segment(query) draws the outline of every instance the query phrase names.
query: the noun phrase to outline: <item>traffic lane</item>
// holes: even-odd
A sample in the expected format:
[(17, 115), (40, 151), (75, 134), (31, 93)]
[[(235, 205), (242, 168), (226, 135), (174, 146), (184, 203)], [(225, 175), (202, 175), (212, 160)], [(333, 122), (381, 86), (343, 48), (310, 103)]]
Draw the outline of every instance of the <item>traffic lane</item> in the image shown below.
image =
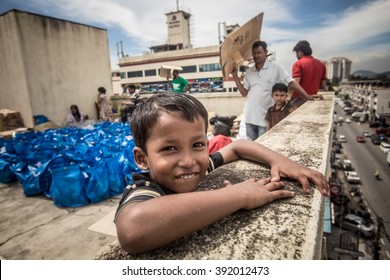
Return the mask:
[(389, 188), (386, 183), (387, 179), (379, 180), (375, 179), (374, 174), (375, 169), (379, 166), (381, 162), (378, 158), (370, 149), (358, 147), (353, 143), (345, 143), (344, 148), (344, 152), (351, 161), (361, 180), (361, 184), (360, 187), (365, 198), (370, 207), (375, 213), (375, 214), (383, 219), (387, 233), (389, 233), (390, 225), (390, 213)]
[(390, 179), (390, 169), (386, 160), (386, 154), (379, 149), (379, 145), (374, 145), (369, 137), (366, 137), (366, 143), (360, 143), (356, 141), (356, 136), (361, 135), (364, 130), (367, 130), (363, 125), (359, 125), (355, 122), (341, 126), (338, 133), (343, 134), (347, 137), (347, 146), (351, 151), (347, 156), (354, 157), (358, 160), (361, 160), (362, 163), (366, 165), (364, 169), (359, 171), (363, 172), (366, 171), (371, 170), (371, 175), (367, 174), (369, 178), (369, 176), (374, 177), (375, 170), (379, 169), (381, 174), (382, 180), (384, 187), (388, 188), (390, 194), (390, 184), (386, 184)]

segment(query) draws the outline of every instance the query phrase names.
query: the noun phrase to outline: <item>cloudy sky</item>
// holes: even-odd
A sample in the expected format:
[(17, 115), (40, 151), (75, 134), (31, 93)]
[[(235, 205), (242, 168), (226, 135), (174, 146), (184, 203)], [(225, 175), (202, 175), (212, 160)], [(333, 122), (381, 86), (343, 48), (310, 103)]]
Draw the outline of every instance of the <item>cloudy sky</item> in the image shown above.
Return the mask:
[[(192, 14), (192, 43), (194, 47), (218, 45), (218, 22), (242, 25), (261, 12), (264, 12), (261, 39), (268, 43), (270, 51), (276, 51), (276, 61), (289, 71), (296, 59), (292, 49), (298, 40), (307, 40), (311, 43), (314, 57), (325, 60), (335, 57), (345, 57), (352, 60), (352, 71), (363, 69), (378, 72), (390, 71), (390, 20), (389, 16), (390, 0), (325, 0), (319, 1), (304, 0), (180, 0), (179, 6)], [(176, 10), (177, 0), (16, 0), (0, 0), (0, 13), (13, 9), (17, 9), (68, 20), (107, 29), (108, 33), (111, 62), (113, 69), (117, 68), (117, 43), (122, 40), (124, 53), (133, 56), (149, 50), (150, 46), (160, 43), (165, 43), (167, 39), (166, 12)]]

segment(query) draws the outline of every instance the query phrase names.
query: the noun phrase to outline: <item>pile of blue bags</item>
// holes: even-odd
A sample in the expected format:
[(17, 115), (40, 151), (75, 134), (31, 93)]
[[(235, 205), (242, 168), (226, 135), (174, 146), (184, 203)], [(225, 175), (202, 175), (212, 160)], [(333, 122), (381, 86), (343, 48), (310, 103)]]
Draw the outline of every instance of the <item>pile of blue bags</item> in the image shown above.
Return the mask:
[(57, 129), (50, 129), (43, 131), (18, 133), (10, 140), (0, 138), (0, 183), (8, 183), (19, 180), (23, 188), (24, 194), (28, 196), (43, 194), (52, 199), (57, 207), (80, 207), (90, 203), (95, 203), (122, 193), (126, 185), (132, 183), (132, 173), (141, 171), (135, 164), (132, 152), (134, 143), (128, 123), (113, 123), (105, 122), (85, 128), (73, 127)]

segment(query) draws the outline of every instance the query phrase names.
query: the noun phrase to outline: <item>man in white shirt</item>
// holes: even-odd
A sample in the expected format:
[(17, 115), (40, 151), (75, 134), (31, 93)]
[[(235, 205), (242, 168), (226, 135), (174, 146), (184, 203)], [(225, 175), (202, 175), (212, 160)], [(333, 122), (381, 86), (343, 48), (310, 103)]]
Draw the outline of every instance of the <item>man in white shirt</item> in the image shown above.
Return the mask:
[(265, 116), (268, 108), (273, 105), (274, 102), (271, 96), (273, 85), (277, 83), (283, 83), (288, 85), (289, 89), (298, 93), (303, 100), (310, 100), (314, 99), (312, 96), (308, 95), (304, 89), (280, 66), (271, 61), (267, 60), (268, 51), (266, 42), (262, 41), (256, 41), (252, 46), (252, 54), (255, 65), (247, 70), (242, 84), (237, 73), (237, 69), (233, 70), (232, 75), (238, 89), (242, 96), (247, 97), (244, 110), (244, 116), (246, 127), (247, 139), (255, 140), (263, 134), (266, 130), (266, 125)]

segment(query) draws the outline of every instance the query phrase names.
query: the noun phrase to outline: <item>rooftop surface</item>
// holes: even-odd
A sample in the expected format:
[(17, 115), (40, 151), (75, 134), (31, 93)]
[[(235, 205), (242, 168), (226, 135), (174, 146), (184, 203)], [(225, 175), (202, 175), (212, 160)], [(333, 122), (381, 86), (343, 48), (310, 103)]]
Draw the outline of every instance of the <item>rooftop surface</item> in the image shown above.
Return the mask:
[(26, 197), (20, 184), (16, 182), (11, 184), (0, 184), (0, 203), (1, 207), (0, 226), (0, 258), (12, 260), (92, 260), (98, 252), (115, 240), (115, 226), (110, 218), (115, 210), (119, 199), (111, 198), (96, 204), (90, 204), (77, 208), (60, 208), (54, 205), (52, 200), (42, 195)]

